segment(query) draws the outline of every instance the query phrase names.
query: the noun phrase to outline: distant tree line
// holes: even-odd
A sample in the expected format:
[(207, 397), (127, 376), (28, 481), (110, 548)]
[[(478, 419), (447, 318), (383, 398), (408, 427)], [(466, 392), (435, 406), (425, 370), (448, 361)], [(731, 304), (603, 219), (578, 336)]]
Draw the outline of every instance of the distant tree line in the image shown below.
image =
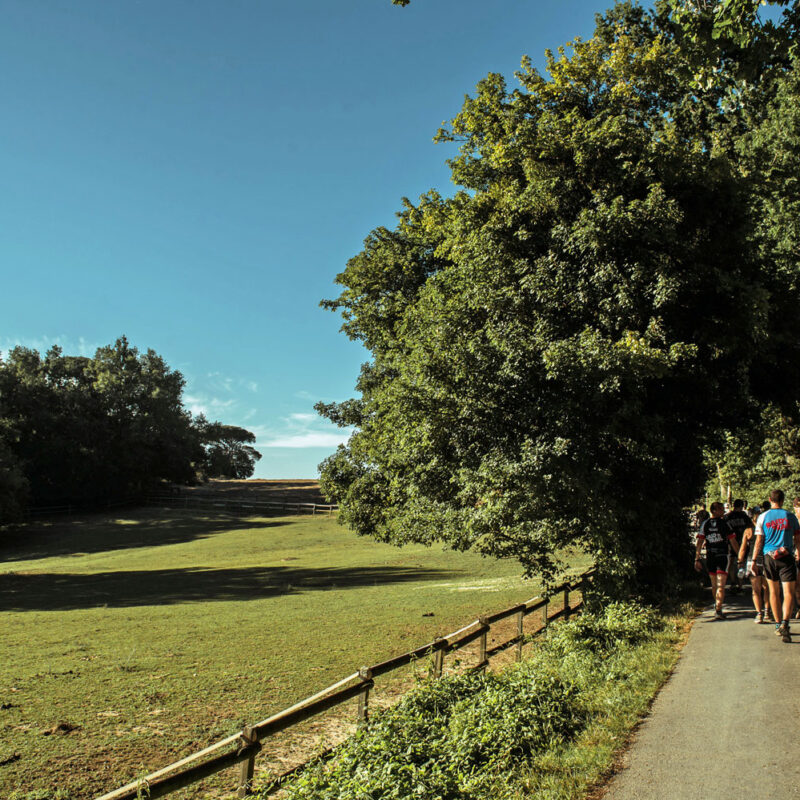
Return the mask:
[(142, 354), (123, 337), (112, 345), (99, 348), (93, 357), (66, 355), (54, 345), (43, 357), (35, 350), (18, 346), (0, 359), (0, 523), (18, 518), (27, 505), (39, 506), (66, 503), (88, 503), (141, 493), (161, 481), (189, 483), (208, 477), (247, 478), (262, 455), (254, 449), (255, 436), (245, 429), (193, 415), (183, 407), (182, 395), (185, 381), (181, 373), (170, 368), (162, 357), (150, 349)]

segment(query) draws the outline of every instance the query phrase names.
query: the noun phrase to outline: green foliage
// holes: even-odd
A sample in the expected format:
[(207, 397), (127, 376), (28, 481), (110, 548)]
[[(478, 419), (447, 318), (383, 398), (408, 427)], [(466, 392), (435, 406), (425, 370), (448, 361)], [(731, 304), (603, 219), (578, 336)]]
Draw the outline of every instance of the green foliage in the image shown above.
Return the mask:
[(693, 39), (707, 38), (725, 45), (743, 48), (751, 44), (758, 32), (759, 22), (759, 9), (766, 5), (785, 6), (796, 5), (788, 0), (671, 0), (675, 20)]
[[(615, 671), (614, 657), (653, 637), (664, 625), (653, 613), (631, 604), (617, 604), (596, 615), (588, 615), (556, 627), (532, 658), (499, 674), (469, 673), (423, 684), (392, 708), (378, 712), (368, 726), (345, 743), (330, 762), (313, 765), (285, 787), (288, 800), (361, 800), (367, 798), (437, 797), (443, 800), (495, 797), (498, 789), (539, 755), (573, 739), (591, 722), (597, 685), (610, 677), (619, 678)], [(571, 661), (565, 665), (564, 654), (568, 653)]]
[(237, 426), (227, 425), (217, 422), (209, 422), (202, 413), (193, 422), (193, 426), (203, 448), (204, 455), (201, 461), (196, 465), (206, 478), (247, 479), (253, 474), (256, 461), (260, 460), (262, 454), (250, 445), (257, 439), (253, 433)]
[(12, 349), (0, 364), (0, 523), (16, 516), (29, 498), (34, 505), (93, 502), (137, 494), (158, 481), (190, 482), (195, 479), (195, 464), (202, 462), (214, 474), (238, 473), (232, 477), (252, 474), (252, 462), (261, 455), (246, 444), (255, 438), (242, 428), (193, 419), (181, 402), (185, 378), (152, 349), (141, 353), (123, 337), (112, 345), (99, 348), (92, 358), (65, 355), (55, 346), (42, 357), (37, 351), (21, 347)]
[(583, 614), (567, 625), (557, 626), (549, 642), (549, 648), (559, 659), (575, 652), (588, 651), (594, 654), (608, 654), (617, 646), (635, 646), (646, 640), (663, 627), (663, 622), (653, 610), (633, 603), (616, 601), (608, 604), (600, 614)]
[(27, 501), (28, 493), (28, 482), (24, 475), (17, 459), (3, 438), (2, 426), (0, 429), (0, 525), (17, 521), (21, 518)]
[(753, 505), (763, 502), (773, 488), (781, 488), (789, 500), (800, 495), (800, 405), (795, 408), (794, 413), (786, 414), (769, 405), (761, 416), (748, 425), (724, 433), (715, 447), (709, 447), (706, 453), (708, 476), (706, 493), (709, 498), (724, 501), (738, 497), (746, 499)]
[[(595, 554), (604, 584), (621, 593), (688, 567), (688, 540), (679, 509), (694, 500), (704, 481), (703, 444), (759, 412), (769, 401), (785, 412), (800, 391), (800, 345), (792, 326), (800, 296), (796, 267), (794, 195), (794, 123), (777, 135), (797, 93), (787, 74), (786, 50), (792, 24), (760, 28), (752, 43), (727, 49), (716, 79), (703, 87), (693, 83), (699, 51), (662, 2), (653, 12), (621, 2), (599, 20), (595, 36), (548, 55), (548, 76), (540, 75), (525, 58), (514, 91), (500, 75), (488, 75), (438, 139), (462, 144), (450, 167), (459, 191), (449, 199), (431, 190), (415, 205), (405, 199), (395, 230), (377, 229), (337, 279), (344, 291), (325, 305), (343, 314), (343, 330), (372, 351), (358, 381), (355, 400), (317, 407), (332, 421), (358, 428), (352, 438), (321, 466), (324, 490), (341, 505), (341, 520), (360, 533), (396, 543), (446, 541), (450, 546), (519, 559), (527, 571), (553, 577), (563, 565), (562, 552), (572, 544)], [(779, 386), (763, 378), (764, 366), (787, 363)], [(741, 69), (765, 79), (745, 86)]]

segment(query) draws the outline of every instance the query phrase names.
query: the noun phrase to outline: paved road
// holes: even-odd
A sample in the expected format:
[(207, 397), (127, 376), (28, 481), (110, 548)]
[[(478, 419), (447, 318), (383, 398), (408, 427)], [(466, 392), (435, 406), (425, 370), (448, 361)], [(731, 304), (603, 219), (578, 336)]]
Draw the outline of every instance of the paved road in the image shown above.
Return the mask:
[[(650, 715), (642, 724), (625, 759), (625, 765), (611, 783), (603, 800), (723, 800), (751, 796), (766, 800), (800, 797), (800, 634), (800, 620), (793, 621), (793, 641), (789, 645), (773, 634), (774, 624), (754, 625), (749, 593), (742, 599), (732, 597), (727, 620), (714, 620), (712, 606), (696, 619), (677, 668), (655, 701)], [(781, 699), (773, 699), (781, 689)]]

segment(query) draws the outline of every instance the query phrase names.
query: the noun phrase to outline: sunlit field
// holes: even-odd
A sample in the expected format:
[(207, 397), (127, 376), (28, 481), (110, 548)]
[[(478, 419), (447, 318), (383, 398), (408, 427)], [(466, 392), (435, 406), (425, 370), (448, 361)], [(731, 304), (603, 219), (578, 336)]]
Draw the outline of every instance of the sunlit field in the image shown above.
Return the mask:
[[(0, 665), (0, 797), (36, 800), (95, 796), (192, 752), (327, 685), (359, 668), (451, 631), (482, 612), (496, 610), (536, 595), (537, 585), (521, 580), (517, 563), (417, 546), (399, 549), (355, 536), (332, 519), (319, 517), (245, 518), (203, 512), (145, 509), (115, 517), (96, 515), (37, 524), (3, 535), (0, 562), (0, 623), (3, 632)], [(179, 796), (199, 796), (200, 788)]]

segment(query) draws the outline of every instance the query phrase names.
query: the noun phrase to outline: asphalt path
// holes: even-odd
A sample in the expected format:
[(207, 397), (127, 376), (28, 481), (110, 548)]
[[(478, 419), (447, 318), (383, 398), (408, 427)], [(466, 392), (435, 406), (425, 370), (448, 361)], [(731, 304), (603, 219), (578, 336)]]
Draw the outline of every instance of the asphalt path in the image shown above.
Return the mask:
[(800, 620), (792, 620), (792, 643), (784, 643), (774, 633), (774, 623), (756, 625), (749, 591), (726, 601), (727, 619), (715, 620), (713, 606), (709, 606), (695, 621), (677, 667), (654, 702), (650, 714), (638, 729), (621, 769), (609, 785), (603, 800), (722, 800), (750, 795), (763, 800), (800, 797), (800, 761), (798, 754), (800, 731)]

